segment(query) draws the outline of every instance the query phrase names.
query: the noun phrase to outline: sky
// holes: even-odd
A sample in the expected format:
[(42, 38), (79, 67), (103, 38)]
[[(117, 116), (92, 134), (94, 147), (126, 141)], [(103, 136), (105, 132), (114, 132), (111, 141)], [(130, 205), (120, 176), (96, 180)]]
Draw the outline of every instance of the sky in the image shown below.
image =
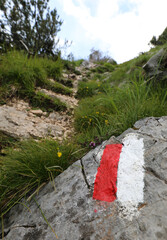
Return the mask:
[(167, 6), (167, 0), (91, 0), (50, 0), (50, 5), (51, 9), (56, 8), (59, 16), (63, 21), (60, 32), (58, 33), (59, 43), (61, 47), (66, 39), (72, 42), (71, 46), (63, 52), (65, 57), (71, 52), (76, 60), (82, 58), (87, 59), (92, 48), (99, 50), (108, 55), (119, 63), (125, 62), (138, 56), (142, 52), (147, 52), (150, 48), (149, 43), (153, 36), (159, 36), (167, 26), (167, 16), (166, 12)]

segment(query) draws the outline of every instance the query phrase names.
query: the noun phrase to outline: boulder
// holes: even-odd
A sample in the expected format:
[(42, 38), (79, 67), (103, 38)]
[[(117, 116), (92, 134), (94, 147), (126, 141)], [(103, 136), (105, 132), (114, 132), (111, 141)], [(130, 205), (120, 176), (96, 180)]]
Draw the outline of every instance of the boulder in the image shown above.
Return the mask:
[[(51, 240), (55, 239), (68, 240), (100, 240), (105, 239), (112, 240), (155, 240), (159, 239), (163, 240), (167, 240), (167, 142), (167, 117), (155, 118), (151, 117), (136, 122), (133, 128), (126, 131), (113, 141), (114, 138), (104, 142), (99, 146), (93, 149), (82, 158), (74, 163), (66, 170), (55, 179), (54, 184), (51, 182), (44, 186), (34, 200), (15, 205), (4, 218), (4, 240), (28, 240), (32, 239), (39, 240)], [(114, 142), (126, 144), (128, 149), (130, 143), (124, 140), (136, 136), (137, 142), (143, 144), (144, 158), (144, 163), (142, 172), (144, 173), (143, 190), (143, 200), (136, 207), (133, 212), (132, 201), (127, 201), (131, 198), (126, 188), (124, 196), (127, 200), (126, 204), (122, 207), (117, 196), (116, 200), (112, 202), (106, 202), (93, 199), (94, 182), (105, 146)], [(126, 159), (128, 165), (129, 158), (134, 159), (140, 158), (137, 152), (138, 144), (133, 142), (131, 150), (130, 149)], [(138, 167), (138, 163), (133, 170), (135, 172)], [(134, 174), (134, 181), (138, 175)], [(1, 231), (0, 235), (2, 239)]]
[(153, 76), (157, 81), (167, 80), (167, 71), (165, 70), (166, 68), (166, 62), (167, 58), (166, 49), (163, 49), (162, 47), (162, 49), (158, 51), (155, 55), (152, 56), (149, 60), (143, 67), (143, 68), (151, 79)]
[(80, 67), (82, 68), (83, 67), (89, 69), (99, 66), (95, 63), (90, 61), (85, 60), (81, 63)]

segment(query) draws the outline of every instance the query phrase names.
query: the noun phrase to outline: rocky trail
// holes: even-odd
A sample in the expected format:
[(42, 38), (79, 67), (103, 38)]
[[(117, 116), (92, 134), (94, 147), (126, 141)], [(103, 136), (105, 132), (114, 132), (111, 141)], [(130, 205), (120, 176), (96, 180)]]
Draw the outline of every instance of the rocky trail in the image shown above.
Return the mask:
[[(72, 96), (69, 96), (54, 92), (50, 90), (39, 88), (36, 89), (37, 91), (45, 94), (52, 98), (52, 99), (57, 98), (62, 102), (66, 104), (68, 110), (59, 112), (57, 111), (50, 112), (45, 112), (38, 108), (36, 109), (32, 108), (29, 103), (23, 100), (15, 98), (11, 99), (7, 104), (0, 106), (0, 131), (8, 136), (11, 136), (17, 139), (27, 139), (31, 137), (36, 139), (46, 137), (50, 137), (55, 140), (62, 141), (67, 138), (74, 134), (73, 121), (74, 110), (78, 105), (78, 101), (75, 97), (78, 87), (78, 81), (79, 83), (89, 70), (96, 65), (88, 62), (86, 66), (77, 67), (77, 69), (82, 75), (77, 75), (74, 73), (66, 74), (68, 73), (63, 73), (63, 77), (64, 81), (71, 80), (73, 84), (72, 91)], [(55, 80), (48, 79), (53, 82)]]

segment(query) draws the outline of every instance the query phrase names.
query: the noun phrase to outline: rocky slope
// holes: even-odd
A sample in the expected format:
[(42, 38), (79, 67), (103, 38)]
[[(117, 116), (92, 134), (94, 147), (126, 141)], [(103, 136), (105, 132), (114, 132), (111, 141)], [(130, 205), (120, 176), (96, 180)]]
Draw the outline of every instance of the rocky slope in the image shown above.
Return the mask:
[[(0, 238), (4, 240), (11, 239), (16, 240), (45, 239), (50, 240), (54, 239), (71, 240), (99, 240), (103, 239), (126, 240), (155, 240), (159, 239), (166, 240), (167, 232), (166, 203), (167, 205), (167, 176), (166, 172), (167, 166), (167, 133), (166, 129), (167, 125), (167, 117), (161, 117), (157, 118), (149, 117), (136, 122), (132, 128), (128, 129), (122, 134), (116, 138), (112, 137), (109, 141), (104, 142), (73, 164), (52, 182), (46, 184), (30, 202), (25, 199), (19, 204), (13, 207), (4, 217), (4, 221), (1, 225)], [(144, 164), (142, 167), (142, 172), (144, 176), (143, 183), (143, 197), (142, 201), (135, 203), (130, 200), (130, 195), (125, 196), (126, 200), (123, 204), (118, 198), (113, 202), (105, 202), (93, 199), (94, 183), (103, 152), (106, 146), (113, 143), (118, 143), (124, 145), (126, 137), (129, 139), (134, 136), (143, 142), (144, 160)], [(26, 102), (15, 99), (0, 107), (0, 130), (4, 133), (13, 137), (22, 139), (31, 137), (35, 138), (48, 137), (48, 136), (61, 141), (63, 137), (67, 137), (74, 132), (72, 127), (73, 121), (73, 110), (78, 103), (74, 96), (76, 94), (78, 82), (88, 76), (89, 68), (96, 68), (96, 65), (85, 63), (87, 65), (77, 68), (83, 75), (63, 75), (66, 79), (70, 78), (73, 79), (73, 96), (69, 97), (49, 91), (45, 89), (38, 88), (38, 90), (52, 97), (57, 97), (68, 104), (68, 110), (65, 112), (55, 112), (50, 113), (44, 112), (40, 109), (32, 109)], [(160, 51), (157, 58), (153, 57), (144, 67), (151, 78), (149, 65), (154, 70), (159, 64), (159, 60), (162, 56)], [(142, 158), (135, 151), (129, 151), (125, 160)], [(135, 69), (126, 70), (123, 81), (126, 81), (126, 77)], [(134, 166), (134, 179), (136, 176), (135, 172), (138, 167), (138, 164)], [(133, 149), (137, 149), (137, 145), (133, 145)], [(143, 61), (136, 63), (141, 65)], [(127, 145), (130, 145), (132, 141), (129, 141)], [(111, 74), (113, 78), (115, 74)]]
[[(69, 96), (57, 93), (50, 90), (38, 88), (36, 90), (54, 99), (55, 97), (59, 99), (67, 105), (67, 110), (63, 112), (63, 111), (60, 112), (54, 111), (50, 113), (44, 112), (40, 109), (33, 109), (26, 101), (14, 98), (4, 105), (0, 106), (0, 132), (9, 136), (13, 137), (17, 139), (26, 139), (31, 137), (36, 138), (51, 137), (54, 139), (61, 141), (65, 138), (70, 137), (74, 132), (73, 124), (73, 120), (74, 108), (78, 105), (78, 101), (75, 97), (76, 91), (77, 93), (78, 82), (82, 80), (85, 76), (89, 69), (96, 67), (96, 64), (91, 63), (87, 62), (85, 67), (84, 65), (77, 68), (77, 71), (81, 72), (81, 75), (77, 75), (74, 73), (70, 74), (64, 73), (63, 76), (64, 81), (68, 80), (72, 80), (73, 84), (73, 95)], [(54, 81), (51, 78), (50, 81)]]
[[(51, 182), (44, 187), (35, 198), (35, 200), (30, 202), (25, 202), (14, 207), (5, 218), (4, 225), (4, 240), (10, 239), (13, 240), (28, 240), (32, 239), (47, 240), (59, 239), (64, 240), (100, 240), (104, 239), (109, 240), (158, 240), (156, 239), (166, 240), (167, 232), (167, 207), (167, 139), (167, 117), (149, 118), (136, 122), (133, 129), (129, 129), (116, 139), (121, 143), (124, 141), (125, 137), (136, 135), (138, 139), (143, 139), (144, 143), (144, 200), (139, 204), (135, 213), (126, 211), (126, 205), (123, 209), (118, 200), (109, 203), (92, 199), (94, 181), (100, 161), (104, 147), (112, 142), (105, 142), (100, 146), (91, 151), (81, 159), (76, 162), (60, 175), (55, 178), (54, 184)], [(132, 205), (133, 207), (133, 201), (126, 204), (128, 209)], [(0, 236), (2, 240), (2, 232)]]

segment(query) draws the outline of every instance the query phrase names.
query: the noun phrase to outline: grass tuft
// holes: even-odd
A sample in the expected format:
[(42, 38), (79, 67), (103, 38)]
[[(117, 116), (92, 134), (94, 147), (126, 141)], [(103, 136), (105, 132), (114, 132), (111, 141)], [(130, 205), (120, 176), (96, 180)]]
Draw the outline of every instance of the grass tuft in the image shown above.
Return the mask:
[(63, 171), (76, 159), (73, 153), (76, 149), (76, 145), (66, 143), (61, 145), (53, 140), (44, 140), (40, 142), (29, 140), (16, 145), (15, 149), (9, 149), (5, 157), (0, 157), (0, 166), (1, 170), (0, 177), (0, 203), (1, 215), (10, 209), (17, 201), (27, 193), (34, 190), (35, 188), (40, 186), (42, 183), (47, 182), (50, 178), (50, 176), (55, 177)]

